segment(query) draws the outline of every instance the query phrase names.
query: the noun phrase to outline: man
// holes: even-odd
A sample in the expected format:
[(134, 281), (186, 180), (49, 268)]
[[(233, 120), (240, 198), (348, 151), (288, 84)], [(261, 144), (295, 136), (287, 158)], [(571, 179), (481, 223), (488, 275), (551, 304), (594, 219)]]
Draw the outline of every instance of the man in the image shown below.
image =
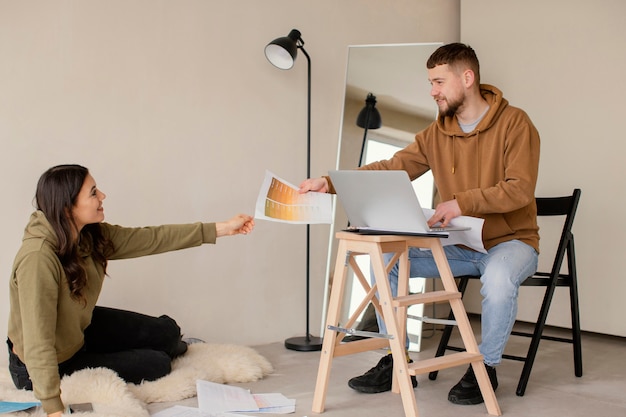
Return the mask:
[[(481, 319), (482, 331), (480, 348), (493, 388), (498, 385), (495, 367), (501, 362), (503, 352), (516, 318), (518, 289), (522, 282), (536, 271), (539, 239), (534, 194), (538, 171), (540, 141), (538, 133), (526, 113), (509, 105), (498, 88), (480, 84), (479, 62), (472, 48), (459, 42), (439, 47), (429, 58), (427, 65), (432, 97), (437, 102), (439, 113), (436, 121), (415, 136), (415, 141), (388, 160), (371, 163), (361, 168), (372, 170), (405, 170), (413, 180), (431, 169), (440, 199), (428, 225), (440, 222), (446, 227), (453, 218), (463, 215), (479, 217), (485, 219), (482, 236), (487, 255), (458, 245), (444, 247), (453, 275), (481, 275), (482, 313)], [(360, 392), (373, 393), (391, 390), (393, 359), (388, 353), (373, 369), (349, 381), (349, 386)], [(448, 400), (457, 404), (480, 404), (483, 400), (471, 366), (449, 393)], [(438, 273), (431, 252), (412, 248), (409, 253), (411, 276), (436, 277)], [(329, 178), (306, 179), (300, 186), (300, 191), (335, 192)], [(393, 294), (397, 295), (397, 264), (388, 275)], [(381, 332), (385, 332), (384, 323), (379, 319)]]

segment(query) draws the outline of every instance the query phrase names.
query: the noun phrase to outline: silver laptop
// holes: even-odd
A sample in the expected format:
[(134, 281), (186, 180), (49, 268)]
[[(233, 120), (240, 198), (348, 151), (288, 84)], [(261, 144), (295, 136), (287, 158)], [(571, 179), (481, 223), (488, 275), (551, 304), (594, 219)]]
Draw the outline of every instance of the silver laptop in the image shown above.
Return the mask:
[(450, 231), (469, 230), (469, 227), (429, 227), (421, 205), (409, 179), (408, 174), (404, 171), (341, 170), (328, 172), (335, 188), (338, 198), (345, 210), (351, 226), (345, 230), (369, 234), (395, 234), (446, 237)]

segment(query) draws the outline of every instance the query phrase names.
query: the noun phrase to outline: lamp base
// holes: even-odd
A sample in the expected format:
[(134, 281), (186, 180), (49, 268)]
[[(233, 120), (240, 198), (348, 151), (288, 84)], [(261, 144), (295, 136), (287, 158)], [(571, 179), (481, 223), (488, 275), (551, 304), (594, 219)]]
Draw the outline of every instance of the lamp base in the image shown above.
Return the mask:
[(322, 338), (309, 336), (310, 337), (295, 337), (286, 339), (284, 343), (286, 348), (291, 350), (302, 351), (320, 351), (322, 347)]

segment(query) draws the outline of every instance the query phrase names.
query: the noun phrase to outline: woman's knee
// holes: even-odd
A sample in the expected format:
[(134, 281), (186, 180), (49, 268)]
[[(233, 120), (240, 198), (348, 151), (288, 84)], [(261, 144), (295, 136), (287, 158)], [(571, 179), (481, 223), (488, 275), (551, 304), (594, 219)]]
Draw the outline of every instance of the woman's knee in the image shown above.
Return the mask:
[(163, 331), (162, 335), (166, 341), (165, 352), (172, 358), (178, 357), (186, 352), (188, 347), (186, 343), (182, 341), (182, 335), (180, 327), (174, 319), (166, 315), (163, 315), (158, 318), (163, 324)]

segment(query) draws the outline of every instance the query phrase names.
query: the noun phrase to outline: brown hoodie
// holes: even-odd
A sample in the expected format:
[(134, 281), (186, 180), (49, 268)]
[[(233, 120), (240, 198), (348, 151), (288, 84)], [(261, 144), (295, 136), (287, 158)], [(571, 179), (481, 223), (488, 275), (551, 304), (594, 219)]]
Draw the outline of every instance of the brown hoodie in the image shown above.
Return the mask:
[(431, 169), (441, 202), (456, 198), (463, 215), (473, 216), (485, 219), (483, 231), (483, 240), (486, 250), (505, 241), (517, 239), (539, 250), (539, 239), (534, 195), (537, 178), (540, 148), (539, 134), (526, 113), (520, 109), (510, 106), (500, 90), (490, 85), (481, 85), (481, 93), (490, 106), (488, 112), (473, 131), (466, 134), (460, 128), (456, 117), (441, 117), (415, 136), (415, 141), (388, 160), (371, 163), (361, 168), (372, 170), (406, 170), (412, 180)]

